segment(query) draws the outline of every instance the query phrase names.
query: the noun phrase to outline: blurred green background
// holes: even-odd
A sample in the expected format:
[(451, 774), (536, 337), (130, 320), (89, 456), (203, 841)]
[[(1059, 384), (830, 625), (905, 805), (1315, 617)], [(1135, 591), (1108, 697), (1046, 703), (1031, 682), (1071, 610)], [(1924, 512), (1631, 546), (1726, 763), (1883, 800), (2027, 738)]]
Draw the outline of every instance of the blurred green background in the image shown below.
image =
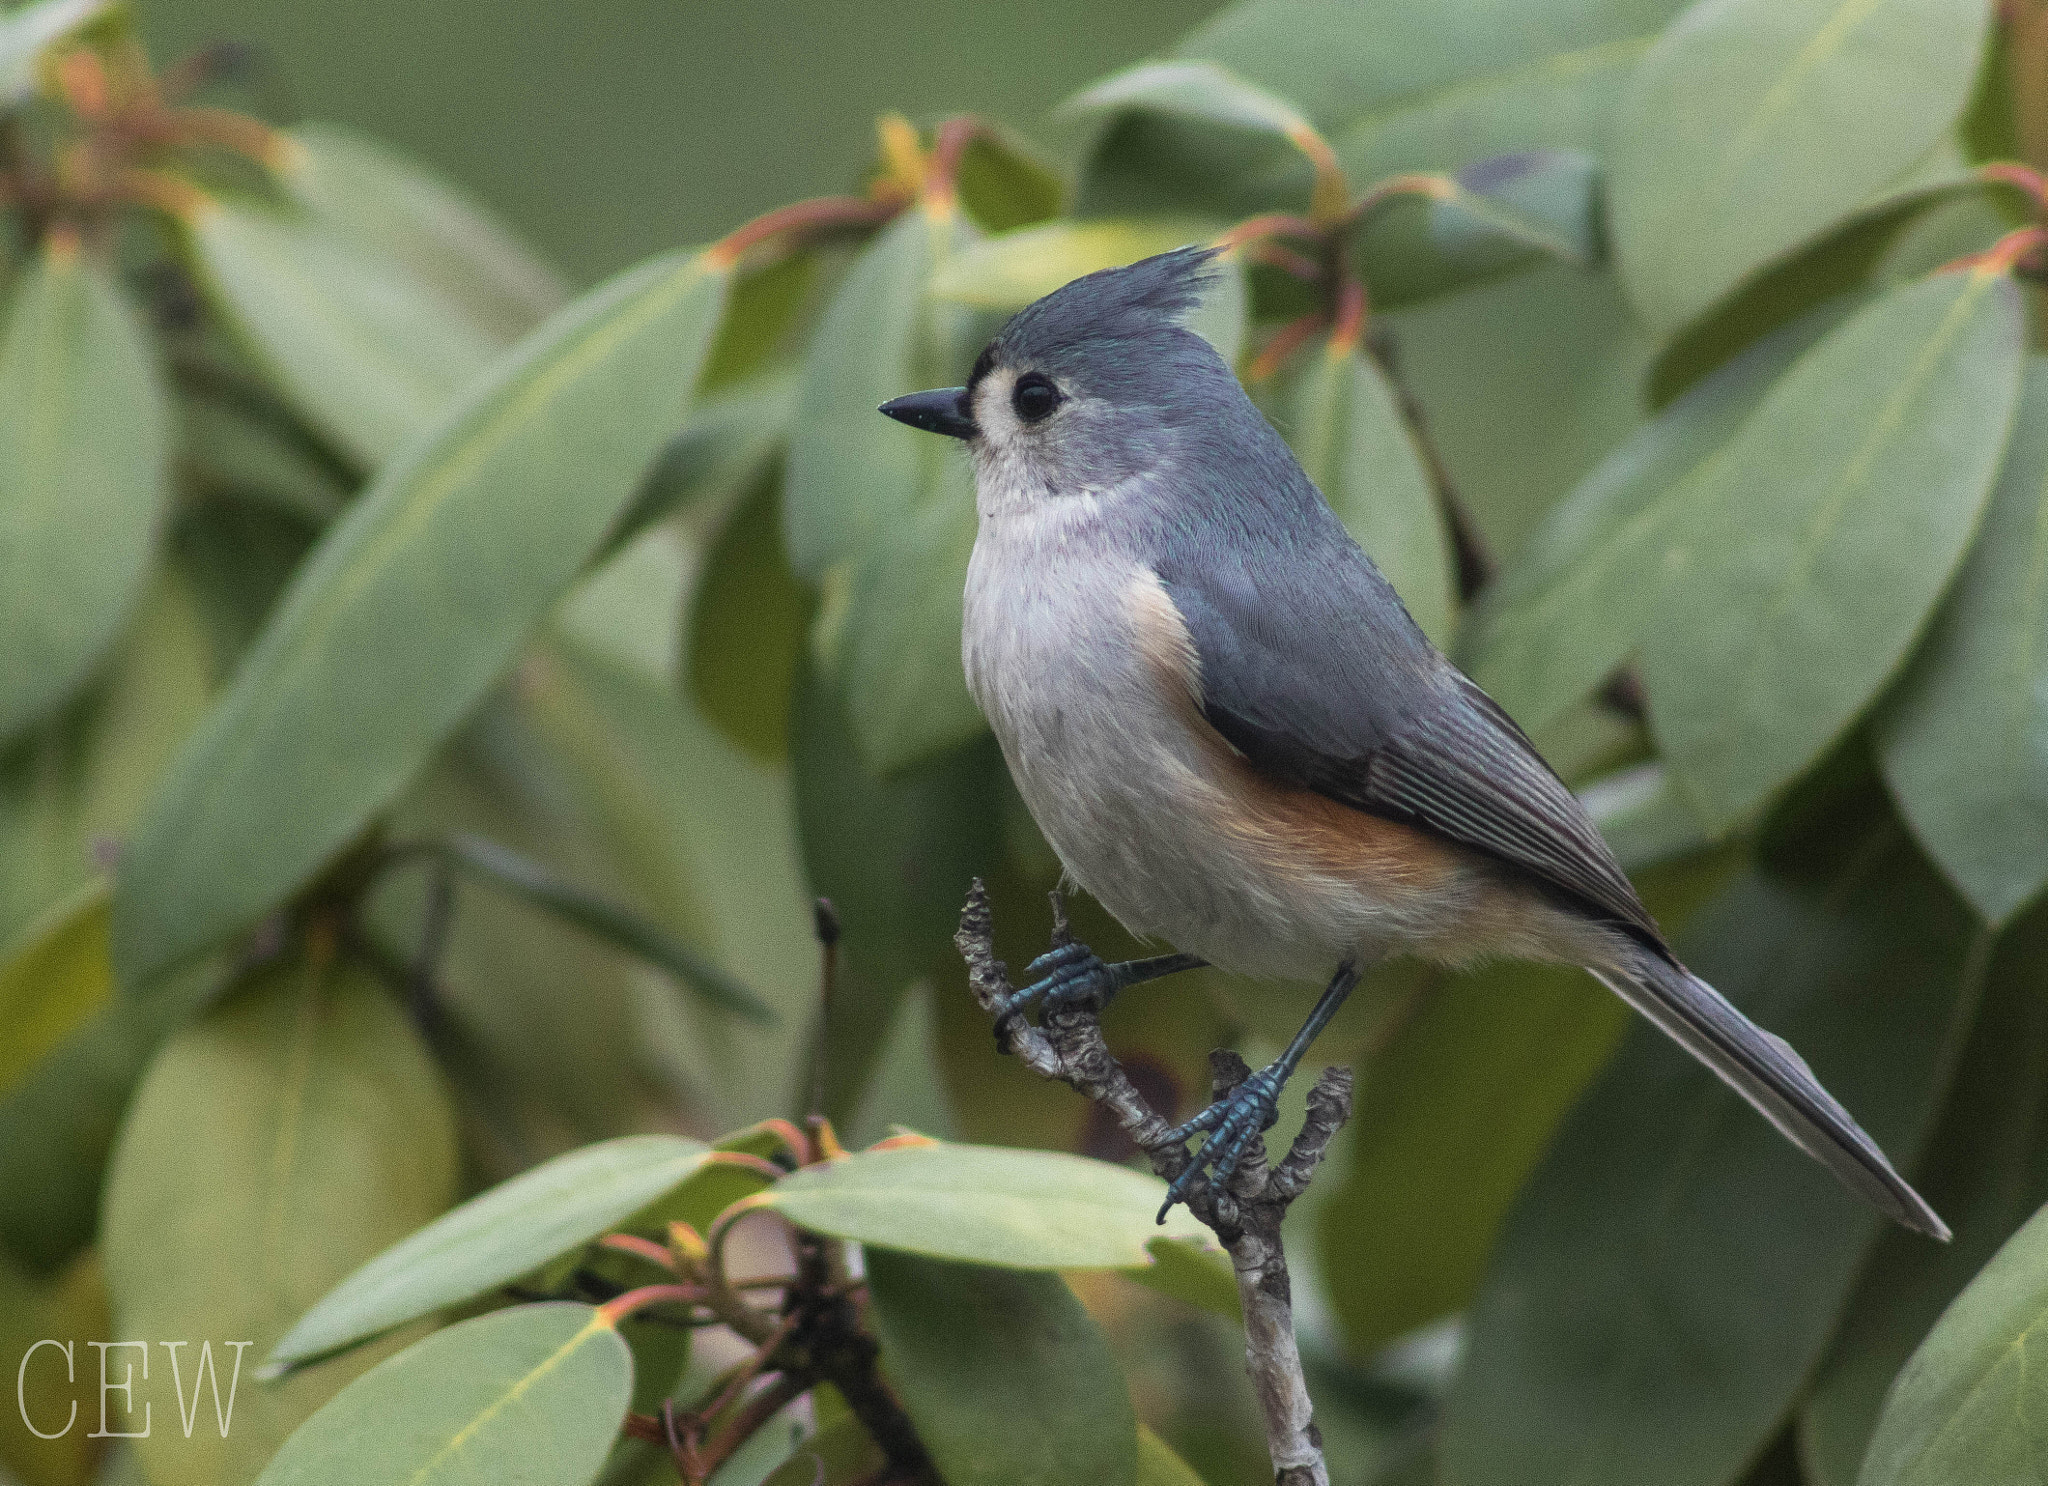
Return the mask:
[(969, 109), (1032, 131), (1040, 143), (1062, 144), (1059, 130), (1037, 131), (1047, 109), (1114, 66), (1160, 50), (1216, 8), (1205, 0), (1045, 0), (1024, 8), (975, 2), (750, 4), (747, 0), (612, 0), (564, 5), (543, 0), (360, 0), (344, 6), (278, 3), (274, 0), (186, 0), (141, 8), (139, 22), (160, 65), (217, 39), (254, 43), (270, 72), (253, 90), (277, 122), (299, 117), (343, 121), (371, 131), (446, 172), (521, 227), (580, 285), (665, 247), (712, 238), (756, 213), (798, 197), (845, 189), (873, 160), (872, 118), (892, 108), (920, 120)]

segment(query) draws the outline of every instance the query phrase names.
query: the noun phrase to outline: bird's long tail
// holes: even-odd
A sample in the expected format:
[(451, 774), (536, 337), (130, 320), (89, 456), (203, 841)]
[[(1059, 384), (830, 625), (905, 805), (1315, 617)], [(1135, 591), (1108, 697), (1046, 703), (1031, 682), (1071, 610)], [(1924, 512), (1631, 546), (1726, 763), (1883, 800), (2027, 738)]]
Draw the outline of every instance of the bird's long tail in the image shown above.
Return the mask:
[(1832, 1171), (1846, 1186), (1903, 1226), (1947, 1242), (1951, 1232), (1926, 1201), (1896, 1172), (1882, 1151), (1817, 1079), (1789, 1043), (1753, 1024), (1707, 983), (1675, 963), (1646, 950), (1625, 966), (1592, 970), (1596, 977), (1726, 1081), (1793, 1143)]

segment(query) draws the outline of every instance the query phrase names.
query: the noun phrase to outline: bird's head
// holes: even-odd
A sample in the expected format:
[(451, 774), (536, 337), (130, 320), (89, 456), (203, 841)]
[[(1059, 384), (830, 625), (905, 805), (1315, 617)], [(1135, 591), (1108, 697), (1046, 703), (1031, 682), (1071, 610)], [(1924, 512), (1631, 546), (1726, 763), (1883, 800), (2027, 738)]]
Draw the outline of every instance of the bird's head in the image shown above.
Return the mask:
[(1184, 428), (1219, 418), (1243, 399), (1231, 370), (1209, 344), (1182, 324), (1209, 284), (1212, 249), (1189, 247), (1077, 279), (1018, 312), (980, 354), (967, 386), (913, 394), (883, 405), (879, 411), (914, 427), (968, 441), (974, 452), (986, 507), (992, 489), (1007, 503), (1105, 492), (1138, 474), (1170, 464)]

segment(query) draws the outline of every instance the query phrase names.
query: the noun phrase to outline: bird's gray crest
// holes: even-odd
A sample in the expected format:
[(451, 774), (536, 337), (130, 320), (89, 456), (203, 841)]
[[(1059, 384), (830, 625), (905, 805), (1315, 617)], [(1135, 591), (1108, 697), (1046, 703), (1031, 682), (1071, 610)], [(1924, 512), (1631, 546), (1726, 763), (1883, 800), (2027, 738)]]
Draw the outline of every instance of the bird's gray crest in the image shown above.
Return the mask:
[(1218, 250), (1205, 246), (1186, 246), (1118, 268), (1101, 270), (1075, 280), (1017, 312), (983, 353), (970, 380), (970, 388), (995, 364), (1061, 365), (1078, 349), (1137, 350), (1140, 343), (1185, 335), (1182, 322), (1199, 304), (1216, 277), (1212, 264)]

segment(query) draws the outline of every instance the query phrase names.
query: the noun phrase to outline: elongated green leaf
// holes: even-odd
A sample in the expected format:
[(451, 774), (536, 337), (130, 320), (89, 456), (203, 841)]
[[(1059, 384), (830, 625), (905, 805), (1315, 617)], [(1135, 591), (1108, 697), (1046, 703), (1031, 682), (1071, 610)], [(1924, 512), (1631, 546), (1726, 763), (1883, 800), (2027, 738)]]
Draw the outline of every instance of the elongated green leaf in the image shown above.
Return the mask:
[(786, 443), (795, 409), (797, 382), (792, 374), (778, 373), (725, 387), (701, 398), (691, 408), (689, 420), (662, 450), (628, 511), (620, 518), (611, 544), (622, 546), (647, 527), (679, 511), (730, 509), (769, 476)]
[(1943, 1311), (2011, 1234), (2048, 1198), (2048, 1016), (2048, 1002), (2039, 993), (2048, 965), (2048, 917), (2033, 915), (2004, 938), (1993, 958), (1981, 1012), (1955, 1079), (1954, 1091), (1915, 1181), (1955, 1230), (1951, 1245), (1929, 1245), (1902, 1231), (1887, 1232), (1872, 1255), (1800, 1416), (1801, 1458), (1816, 1486), (1853, 1486), (1893, 1379)]
[(48, 241), (16, 291), (0, 341), (0, 635), (0, 739), (10, 738), (74, 692), (109, 646), (137, 600), (168, 487), (168, 417), (146, 336), (105, 270), (82, 253), (74, 237)]
[(1288, 433), (1294, 452), (1349, 531), (1385, 575), (1425, 633), (1440, 645), (1448, 642), (1456, 607), (1449, 541), (1434, 490), (1399, 409), (1396, 394), (1376, 364), (1356, 348), (1331, 339), (1305, 366), (1293, 391)]
[(327, 1486), (344, 1480), (362, 1486), (427, 1486), (519, 1481), (544, 1486), (581, 1486), (595, 1477), (617, 1435), (631, 1398), (634, 1365), (628, 1347), (602, 1312), (583, 1305), (560, 1303), (518, 1307), (473, 1319), (430, 1336), (360, 1377), (297, 1430), (257, 1479), (265, 1486)]
[(1362, 1100), (1346, 1137), (1353, 1145), (1342, 1183), (1315, 1210), (1319, 1263), (1351, 1354), (1363, 1358), (1408, 1331), (1463, 1307), (1475, 1288), (1508, 1208), (1574, 1100), (1611, 1055), (1627, 1023), (1621, 1003), (1581, 974), (1547, 967), (1504, 966), (1461, 977), (1435, 992), (1419, 1015), (1361, 1073)]
[(95, 882), (50, 912), (0, 958), (0, 1025), (8, 1030), (0, 1045), (0, 1094), (29, 1067), (91, 1016), (108, 998), (113, 985), (108, 943), (108, 894), (104, 883)]
[(762, 1486), (851, 1486), (872, 1476), (886, 1460), (863, 1425), (849, 1415), (821, 1425), (818, 1431), (796, 1448), (791, 1457), (764, 1479)]
[(986, 231), (1004, 232), (1049, 218), (1057, 214), (1066, 191), (1061, 174), (1027, 143), (996, 125), (977, 130), (961, 155), (954, 180), (963, 206)]
[(1287, 100), (1211, 61), (1145, 62), (1112, 74), (1069, 100), (1063, 107), (1072, 112), (1101, 113), (1132, 109), (1207, 122), (1295, 139), (1314, 130), (1301, 110)]
[(1977, 540), (1946, 605), (1878, 721), (1879, 752), (1889, 784), (1916, 834), (1978, 910), (1993, 922), (2004, 920), (2048, 886), (2048, 360), (2031, 361), (2014, 436)]
[(683, 619), (684, 680), (691, 701), (726, 737), (757, 758), (776, 763), (787, 757), (790, 699), (812, 605), (789, 566), (781, 543), (779, 481), (764, 481), (725, 521), (706, 556), (703, 575), (689, 597)]
[(469, 1200), (367, 1261), (318, 1300), (269, 1353), (270, 1366), (298, 1364), (475, 1297), (519, 1277), (605, 1233), (680, 1186), (702, 1167), (709, 1148), (680, 1136), (640, 1135), (599, 1143), (550, 1160)]
[(870, 245), (843, 280), (811, 340), (798, 399), (788, 458), (784, 519), (791, 562), (798, 574), (815, 583), (827, 567), (863, 548), (870, 533), (889, 530), (919, 503), (933, 478), (958, 452), (941, 441), (876, 415), (879, 403), (908, 392), (941, 385), (964, 372), (958, 338), (964, 316), (957, 306), (932, 307), (926, 294), (931, 277), (973, 234), (955, 209), (935, 207), (907, 210)]
[(11, 107), (32, 94), (36, 86), (37, 60), (46, 47), (81, 28), (111, 8), (114, 0), (35, 0), (0, 18), (0, 107)]
[(400, 262), (368, 253), (315, 218), (229, 201), (202, 204), (183, 218), (187, 244), (207, 296), (296, 409), (365, 471), (374, 471), (441, 418), (461, 390), (483, 373), (502, 345), (446, 298), (425, 285)]
[(1138, 1454), (1136, 1472), (1137, 1486), (1204, 1486), (1202, 1478), (1168, 1445), (1141, 1422), (1138, 1426)]
[(753, 992), (702, 954), (660, 927), (606, 897), (560, 878), (545, 866), (486, 838), (458, 834), (446, 843), (450, 858), (466, 869), (546, 909), (574, 925), (636, 955), (674, 975), (712, 1003), (759, 1022), (774, 1022), (775, 1015)]
[(905, 988), (952, 952), (951, 938), (972, 879), (1003, 859), (1001, 824), (988, 804), (1004, 788), (1001, 755), (987, 735), (884, 779), (865, 767), (853, 737), (844, 692), (816, 670), (807, 653), (800, 663), (791, 709), (791, 788), (805, 873), (811, 892), (833, 900), (843, 929), (841, 970), (827, 1027), (819, 1042), (827, 1051), (825, 1112), (840, 1121), (854, 1114)]
[(1670, 576), (1644, 635), (1643, 662), (1654, 730), (1681, 789), (1708, 825), (1726, 826), (1808, 765), (1848, 727), (1899, 663), (1964, 554), (1995, 477), (2018, 395), (2023, 354), (2018, 291), (2002, 274), (1944, 274), (1883, 296), (1832, 333), (1776, 384), (1738, 434), (1687, 479), (1684, 514), (1649, 570)]
[(1473, 677), (1527, 727), (1539, 729), (1589, 693), (1637, 646), (1659, 590), (1642, 576), (1656, 570), (1661, 547), (1693, 498), (1686, 477), (1738, 431), (1786, 369), (1839, 319), (1836, 313), (1822, 310), (1762, 341), (1708, 377), (1617, 447), (1553, 509), (1516, 560), (1485, 590), (1460, 638), (1460, 650)]
[[(1449, 1400), (1446, 1473), (1466, 1486), (1543, 1481), (1711, 1486), (1734, 1478), (1769, 1441), (1828, 1341), (1880, 1221), (1719, 1082), (1650, 1029), (1642, 1027), (1566, 1124), (1511, 1214), (1469, 1319), (1466, 1351)], [(1970, 1023), (1989, 945), (1983, 934), (1863, 788), (1860, 819), (1838, 811), (1799, 832), (1820, 863), (1779, 865), (1737, 884), (1694, 923), (1697, 968), (1765, 1026), (1785, 1036), (1895, 1159), (1910, 1170)]]
[(990, 237), (953, 253), (932, 278), (932, 292), (940, 297), (990, 309), (1016, 310), (1083, 275), (1214, 238), (1217, 225), (1199, 220), (1098, 220), (1051, 222)]
[(2017, 1486), (2040, 1479), (2046, 1444), (2039, 1423), (2044, 1387), (2041, 1369), (2028, 1358), (2048, 1324), (2048, 1209), (2043, 1209), (2013, 1235), (1947, 1310), (1899, 1375), (1880, 1417), (1858, 1480), (1860, 1486), (1934, 1486), (1966, 1481), (1978, 1486)]
[(1201, 1239), (1207, 1231), (1177, 1207), (1162, 1228), (1153, 1224), (1166, 1187), (1151, 1175), (1065, 1153), (982, 1146), (942, 1144), (866, 1151), (825, 1166), (807, 1168), (775, 1185), (771, 1205), (800, 1226), (878, 1247), (960, 1261), (1024, 1269), (1136, 1268), (1153, 1262), (1147, 1245), (1154, 1237)]
[(321, 541), (227, 693), (183, 756), (122, 859), (115, 905), (115, 963), (129, 984), (247, 925), (315, 869), (403, 786), (510, 662), (523, 638), (597, 547), (680, 414), (718, 317), (727, 272), (698, 256), (673, 255), (635, 269), (581, 299), (542, 328), (404, 460), (388, 469)]
[(562, 306), (569, 296), (561, 278), (504, 224), (451, 183), (378, 140), (343, 125), (313, 122), (289, 130), (275, 170), (288, 193), (327, 228), (368, 253), (401, 263), (431, 289), (456, 305), (497, 341), (508, 345)]
[(863, 758), (873, 772), (885, 775), (981, 736), (987, 725), (967, 689), (961, 659), (962, 598), (977, 524), (972, 470), (962, 450), (946, 450), (950, 460), (939, 470), (922, 504), (898, 518), (855, 564), (843, 614), (835, 616), (839, 645), (836, 671), (846, 690), (848, 717)]
[(1063, 1486), (1076, 1482), (1135, 1486), (1138, 1468), (1137, 1423), (1121, 1373), (1100, 1330), (1058, 1275), (1024, 1273), (951, 1263), (877, 1250), (867, 1255), (867, 1279), (883, 1367), (944, 1479), (952, 1486)]
[(1851, 211), (1922, 157), (1955, 122), (1969, 96), (1991, 9), (1968, 0), (1704, 0), (1667, 31), (1634, 71), (1615, 125), (1612, 191), (1613, 219), (1621, 270), (1633, 298), (1654, 323), (1667, 329), (1690, 320), (1758, 266), (1792, 248)]
[[(293, 1428), (372, 1359), (366, 1356), (271, 1389), (253, 1386), (253, 1363), (300, 1311), (355, 1265), (439, 1212), (455, 1194), (456, 1158), (453, 1117), (432, 1062), (403, 1010), (381, 985), (358, 969), (288, 958), (254, 976), (221, 1004), (165, 1041), (130, 1107), (107, 1179), (103, 1246), (119, 1336), (193, 1340), (184, 1364), (199, 1422), (189, 1439), (162, 1417), (150, 1437), (133, 1441), (151, 1480), (165, 1486), (231, 1486), (248, 1481)], [(216, 1431), (197, 1395), (200, 1339), (213, 1338), (223, 1404), (238, 1370), (241, 1374), (231, 1426)], [(219, 1351), (223, 1338), (252, 1342), (254, 1357)]]

